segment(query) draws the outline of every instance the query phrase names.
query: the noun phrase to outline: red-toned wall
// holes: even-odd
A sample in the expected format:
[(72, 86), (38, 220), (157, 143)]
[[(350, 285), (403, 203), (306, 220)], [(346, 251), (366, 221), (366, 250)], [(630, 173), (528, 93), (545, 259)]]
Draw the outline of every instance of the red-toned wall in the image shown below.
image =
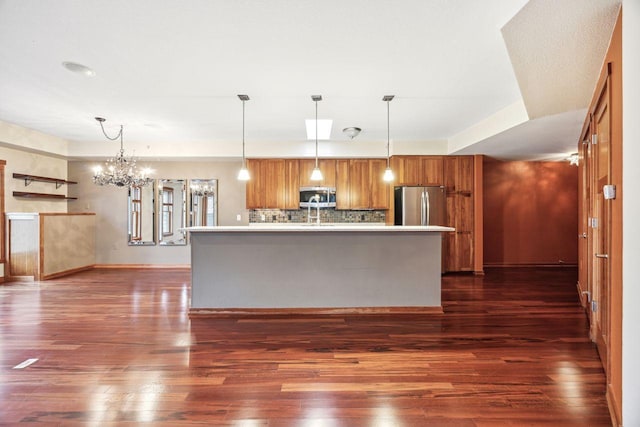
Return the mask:
[(566, 162), (532, 162), (516, 161), (504, 162), (485, 157), (483, 179), (484, 199), (483, 197), (484, 266), (509, 266), (577, 264), (578, 196), (578, 168)]

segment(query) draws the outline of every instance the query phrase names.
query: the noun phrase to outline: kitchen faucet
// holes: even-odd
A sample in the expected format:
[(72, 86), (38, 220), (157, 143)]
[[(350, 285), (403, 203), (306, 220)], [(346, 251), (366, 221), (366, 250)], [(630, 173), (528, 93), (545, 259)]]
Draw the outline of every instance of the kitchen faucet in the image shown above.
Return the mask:
[[(309, 201), (308, 208), (308, 223), (312, 223), (312, 219), (315, 219), (317, 225), (320, 225), (320, 198), (319, 194), (315, 194), (315, 195), (310, 198), (309, 197), (308, 203)], [(311, 204), (314, 200), (316, 203), (316, 215), (314, 216), (311, 215)]]

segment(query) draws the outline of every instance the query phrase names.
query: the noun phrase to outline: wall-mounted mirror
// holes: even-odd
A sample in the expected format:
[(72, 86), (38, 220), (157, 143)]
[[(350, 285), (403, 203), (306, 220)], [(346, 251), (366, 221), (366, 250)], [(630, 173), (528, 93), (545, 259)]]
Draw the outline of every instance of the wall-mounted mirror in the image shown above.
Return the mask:
[(154, 183), (141, 187), (130, 187), (128, 201), (128, 245), (155, 245), (154, 235), (155, 223), (154, 204), (155, 187)]
[(190, 182), (190, 189), (191, 197), (190, 201), (191, 217), (191, 226), (216, 226), (218, 222), (217, 207), (217, 179), (192, 179)]
[(184, 228), (186, 225), (186, 181), (182, 179), (162, 179), (158, 181), (158, 241), (160, 245), (187, 245), (187, 234)]

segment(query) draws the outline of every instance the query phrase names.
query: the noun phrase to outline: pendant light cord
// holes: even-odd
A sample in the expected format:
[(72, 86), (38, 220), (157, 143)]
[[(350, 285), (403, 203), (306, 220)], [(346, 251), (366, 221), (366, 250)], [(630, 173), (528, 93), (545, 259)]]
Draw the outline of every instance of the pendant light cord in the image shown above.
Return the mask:
[(390, 128), (389, 111), (389, 102), (391, 101), (387, 101), (387, 168), (391, 167), (390, 166), (390, 159), (389, 161), (390, 153), (390, 133), (389, 126)]
[(243, 111), (242, 128), (242, 160), (243, 168), (247, 167), (246, 166), (245, 153), (245, 102), (243, 99), (242, 104)]
[(101, 129), (105, 137), (110, 140), (114, 141), (118, 139), (120, 139), (120, 143), (121, 147), (120, 146), (120, 151), (123, 152), (123, 125), (120, 125), (120, 129), (118, 134), (114, 137), (113, 138), (108, 136), (103, 126), (103, 122), (106, 120), (104, 119), (95, 118), (100, 123)]

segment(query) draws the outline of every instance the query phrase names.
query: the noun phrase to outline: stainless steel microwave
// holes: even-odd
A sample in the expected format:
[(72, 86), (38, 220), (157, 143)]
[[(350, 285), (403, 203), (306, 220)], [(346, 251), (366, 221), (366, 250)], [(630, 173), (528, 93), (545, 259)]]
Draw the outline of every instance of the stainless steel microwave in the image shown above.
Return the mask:
[(330, 208), (336, 206), (336, 187), (331, 187), (312, 186), (308, 187), (300, 187), (300, 208), (306, 208), (310, 207), (315, 208), (317, 207), (322, 208)]

